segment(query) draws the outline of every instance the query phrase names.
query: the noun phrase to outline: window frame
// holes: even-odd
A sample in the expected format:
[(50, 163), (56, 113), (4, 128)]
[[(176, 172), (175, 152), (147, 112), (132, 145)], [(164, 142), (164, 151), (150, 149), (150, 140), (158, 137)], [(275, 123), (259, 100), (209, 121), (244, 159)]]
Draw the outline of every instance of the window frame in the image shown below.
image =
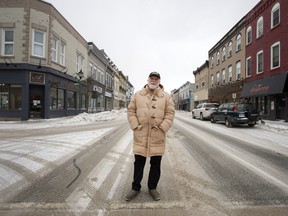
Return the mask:
[(242, 40), (241, 42), (242, 37), (243, 36), (239, 33), (236, 38), (236, 52), (239, 52), (241, 50)]
[(216, 63), (217, 65), (220, 64), (220, 54), (219, 50), (216, 54)]
[(66, 50), (66, 44), (61, 41), (59, 45), (59, 64), (63, 66), (65, 66), (66, 62), (65, 60)]
[[(1, 49), (1, 55), (4, 56), (14, 56), (15, 38), (15, 29), (13, 28), (3, 28), (2, 31)], [(8, 31), (13, 33), (12, 37), (12, 41), (6, 41), (6, 32), (8, 32)], [(8, 54), (4, 52), (6, 52), (6, 46), (12, 45), (12, 54)]]
[(226, 49), (225, 45), (222, 49), (222, 61), (225, 61), (226, 59)]
[[(251, 77), (252, 73), (252, 57), (250, 56), (246, 58), (246, 77)], [(250, 65), (249, 63), (250, 61)]]
[[(45, 54), (46, 38), (46, 32), (36, 29), (33, 29), (32, 34), (32, 54), (33, 56), (38, 57), (45, 58)], [(35, 35), (36, 31), (37, 33), (41, 33), (43, 35), (43, 39), (42, 43), (38, 42), (35, 41)], [(42, 55), (40, 55), (36, 54), (35, 50), (35, 46), (43, 48), (42, 49)]]
[[(281, 64), (281, 54), (280, 49), (281, 51), (280, 46), (280, 41), (276, 42), (271, 46), (271, 52), (270, 50), (271, 56), (271, 64), (270, 68), (273, 69), (279, 68)], [(274, 67), (273, 65), (274, 59), (274, 50), (273, 48), (277, 46), (279, 46), (278, 51), (278, 62), (279, 62), (277, 66)]]
[(226, 71), (224, 67), (222, 70), (222, 84), (224, 85), (226, 82)]
[[(252, 43), (252, 28), (253, 27), (249, 26), (246, 31), (246, 45), (248, 45)], [(250, 37), (250, 41), (249, 39)]]
[[(232, 82), (233, 76), (233, 69), (232, 65), (229, 65), (228, 68), (228, 78), (229, 82)], [(231, 67), (231, 71), (230, 69)]]
[(228, 44), (228, 58), (232, 56), (233, 43), (231, 40)]
[[(58, 39), (56, 37), (52, 37), (51, 42), (51, 59), (52, 61), (57, 63), (58, 61)], [(55, 48), (54, 46), (55, 44)]]
[[(241, 78), (241, 61), (239, 61), (241, 60), (237, 61), (235, 65), (236, 71), (235, 72), (236, 76), (236, 80), (240, 80)], [(239, 68), (238, 66), (239, 64)]]
[[(271, 11), (271, 29), (272, 29), (279, 25), (281, 21), (280, 10), (280, 5), (278, 1), (273, 7)], [(278, 23), (274, 24), (274, 19), (275, 21), (274, 14), (275, 16), (274, 12), (275, 12), (278, 11)]]
[[(256, 62), (257, 60), (256, 67), (256, 73), (259, 74), (263, 73), (264, 71), (264, 54), (263, 50), (259, 50), (261, 51), (257, 52), (256, 57)], [(262, 55), (262, 71), (259, 71), (259, 56)]]
[(262, 36), (263, 36), (264, 32), (264, 20), (262, 16), (258, 18), (257, 23), (256, 38), (258, 38)]

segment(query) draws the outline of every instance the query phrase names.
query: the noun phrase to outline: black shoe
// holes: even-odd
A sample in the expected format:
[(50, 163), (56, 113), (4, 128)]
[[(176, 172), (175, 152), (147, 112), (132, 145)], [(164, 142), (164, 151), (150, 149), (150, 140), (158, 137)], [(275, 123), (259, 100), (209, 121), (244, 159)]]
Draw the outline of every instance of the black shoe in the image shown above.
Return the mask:
[(149, 191), (149, 192), (151, 196), (155, 201), (159, 201), (160, 200), (160, 196), (156, 189), (152, 189), (150, 190)]
[(125, 197), (125, 198), (126, 201), (130, 201), (135, 198), (138, 194), (139, 193), (141, 192), (139, 191), (137, 191), (132, 189)]

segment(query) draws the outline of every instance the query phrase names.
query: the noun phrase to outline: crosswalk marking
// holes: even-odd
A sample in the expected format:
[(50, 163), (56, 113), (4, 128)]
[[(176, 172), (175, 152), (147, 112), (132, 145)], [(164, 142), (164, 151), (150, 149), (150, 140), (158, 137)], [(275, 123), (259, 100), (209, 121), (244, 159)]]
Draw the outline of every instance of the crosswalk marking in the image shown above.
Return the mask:
[[(86, 180), (81, 183), (70, 195), (66, 200), (67, 205), (75, 212), (78, 214), (80, 214), (86, 210), (96, 193), (100, 188), (113, 168), (116, 164), (120, 156), (131, 142), (132, 138), (132, 132), (129, 130), (123, 137), (111, 150), (112, 154), (108, 153), (97, 165), (90, 173), (88, 176), (88, 181)], [(113, 191), (108, 194), (111, 199), (115, 191), (112, 186)], [(118, 152), (118, 157), (115, 158), (115, 152)], [(120, 179), (116, 180), (116, 184), (119, 184)], [(123, 177), (121, 174), (119, 178)]]

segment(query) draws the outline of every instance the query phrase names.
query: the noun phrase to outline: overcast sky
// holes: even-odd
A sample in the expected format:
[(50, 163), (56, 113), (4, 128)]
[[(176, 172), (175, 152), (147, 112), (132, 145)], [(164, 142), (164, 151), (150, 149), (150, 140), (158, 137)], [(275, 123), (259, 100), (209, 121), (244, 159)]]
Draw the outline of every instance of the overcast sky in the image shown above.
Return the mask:
[(261, 0), (156, 0), (83, 0), (79, 1), (63, 0), (45, 0), (52, 4), (83, 37), (89, 42), (93, 42), (100, 49), (104, 49), (107, 54), (121, 71), (128, 76), (131, 83), (137, 90), (146, 84), (148, 75), (152, 71), (158, 71), (161, 75), (161, 81), (166, 91), (170, 91), (179, 88), (188, 81), (195, 83), (193, 72), (208, 59), (208, 51), (242, 18)]

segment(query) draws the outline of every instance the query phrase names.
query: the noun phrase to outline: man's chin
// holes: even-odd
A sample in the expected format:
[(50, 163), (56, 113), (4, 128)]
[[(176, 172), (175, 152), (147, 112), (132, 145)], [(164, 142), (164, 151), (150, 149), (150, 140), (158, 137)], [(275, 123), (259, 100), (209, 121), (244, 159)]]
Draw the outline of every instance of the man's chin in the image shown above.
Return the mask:
[(148, 85), (150, 89), (154, 90), (159, 86), (156, 85)]

